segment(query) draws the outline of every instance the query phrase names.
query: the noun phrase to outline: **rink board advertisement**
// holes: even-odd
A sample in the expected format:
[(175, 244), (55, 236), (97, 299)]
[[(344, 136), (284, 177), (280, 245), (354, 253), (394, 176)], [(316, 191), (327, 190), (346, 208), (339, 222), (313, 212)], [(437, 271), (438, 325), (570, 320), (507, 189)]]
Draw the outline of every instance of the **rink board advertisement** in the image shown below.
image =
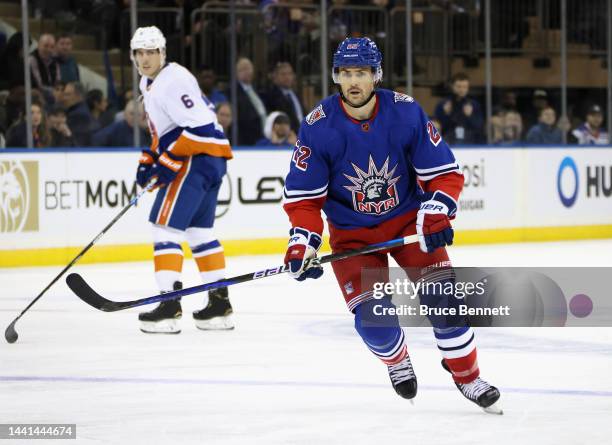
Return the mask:
[(524, 223), (529, 226), (610, 224), (612, 220), (612, 150), (580, 148), (555, 150), (547, 149), (533, 149), (524, 152), (526, 171), (525, 177), (527, 190), (533, 193), (527, 194), (523, 205), (525, 212)]
[[(134, 180), (139, 153), (134, 151), (97, 151), (93, 152), (17, 153), (3, 153), (0, 157), (0, 176), (2, 180), (2, 201), (0, 205), (0, 243), (2, 250), (27, 249), (83, 245), (90, 241), (130, 200), (138, 192)], [(228, 163), (229, 169), (221, 188), (217, 210), (216, 228), (220, 239), (236, 239), (278, 237), (288, 232), (288, 220), (281, 206), (284, 177), (291, 155), (290, 151), (238, 151), (234, 160)], [(101, 245), (150, 243), (151, 239), (148, 217), (155, 193), (147, 193), (116, 224), (98, 243)]]
[[(612, 148), (587, 149), (521, 148), (479, 148), (455, 149), (456, 156), (462, 168), (465, 186), (459, 202), (458, 216), (454, 222), (458, 243), (496, 242), (545, 239), (564, 239), (612, 236)], [(134, 181), (138, 152), (131, 150), (99, 150), (84, 151), (6, 151), (0, 154), (0, 266), (63, 263), (66, 258), (51, 260), (51, 252), (72, 247), (75, 254), (108, 224), (137, 192)], [(285, 246), (289, 222), (282, 208), (282, 192), (291, 157), (290, 150), (249, 150), (236, 150), (221, 188), (216, 216), (216, 231), (228, 254), (278, 252)], [(150, 226), (147, 218), (155, 194), (146, 194), (135, 207), (131, 208), (88, 254), (92, 261), (148, 258), (152, 255)], [(113, 246), (120, 247), (95, 258), (96, 248), (100, 253)]]

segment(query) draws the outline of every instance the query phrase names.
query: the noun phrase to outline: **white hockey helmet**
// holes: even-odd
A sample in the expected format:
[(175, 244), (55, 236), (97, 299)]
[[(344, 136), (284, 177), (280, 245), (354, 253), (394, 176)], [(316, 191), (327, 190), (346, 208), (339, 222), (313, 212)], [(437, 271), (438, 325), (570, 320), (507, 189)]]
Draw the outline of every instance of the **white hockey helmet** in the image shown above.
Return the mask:
[(130, 58), (135, 63), (137, 68), (138, 68), (134, 55), (135, 50), (140, 49), (158, 49), (161, 57), (161, 66), (165, 65), (166, 47), (166, 39), (160, 29), (155, 26), (150, 26), (148, 27), (139, 27), (135, 32), (130, 42)]

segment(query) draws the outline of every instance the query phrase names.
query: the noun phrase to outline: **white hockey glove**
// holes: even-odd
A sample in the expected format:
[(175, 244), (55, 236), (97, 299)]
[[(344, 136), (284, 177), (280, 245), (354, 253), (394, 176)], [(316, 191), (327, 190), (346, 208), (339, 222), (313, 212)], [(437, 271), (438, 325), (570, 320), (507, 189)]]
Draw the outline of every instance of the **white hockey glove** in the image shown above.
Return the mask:
[(307, 278), (311, 278), (315, 279), (320, 277), (323, 273), (323, 269), (320, 265), (310, 266), (305, 269), (305, 264), (308, 259), (314, 258), (322, 243), (322, 239), (317, 233), (311, 232), (306, 229), (298, 227), (295, 227), (290, 230), (290, 237), (287, 250), (284, 261), (289, 267), (289, 275), (298, 281), (302, 281)]
[(454, 199), (450, 196), (440, 191), (433, 193), (426, 193), (422, 199), (421, 205), (417, 215), (416, 228), (421, 252), (430, 253), (436, 249), (448, 245), (452, 245), (454, 236), (454, 232), (449, 219), (455, 216), (457, 205)]

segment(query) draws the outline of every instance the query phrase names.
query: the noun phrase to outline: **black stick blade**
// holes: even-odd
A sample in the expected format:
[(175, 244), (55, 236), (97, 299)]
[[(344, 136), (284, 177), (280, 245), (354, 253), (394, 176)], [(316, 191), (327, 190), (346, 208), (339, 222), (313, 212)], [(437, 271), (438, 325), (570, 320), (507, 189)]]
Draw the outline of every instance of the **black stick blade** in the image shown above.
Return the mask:
[(78, 273), (71, 273), (66, 278), (66, 282), (68, 286), (82, 301), (99, 310), (107, 312), (113, 312), (121, 309), (121, 305), (106, 299), (100, 295), (88, 285), (88, 284)]
[(5, 332), (5, 338), (7, 342), (11, 344), (16, 342), (18, 338), (18, 335), (14, 327), (17, 320), (16, 318), (6, 329)]

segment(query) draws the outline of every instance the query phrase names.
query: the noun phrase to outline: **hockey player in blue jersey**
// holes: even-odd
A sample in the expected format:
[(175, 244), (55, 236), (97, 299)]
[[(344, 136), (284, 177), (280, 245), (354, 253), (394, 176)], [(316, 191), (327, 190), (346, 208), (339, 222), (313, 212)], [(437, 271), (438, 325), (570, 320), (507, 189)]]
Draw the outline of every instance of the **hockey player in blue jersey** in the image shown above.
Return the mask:
[[(362, 267), (387, 271), (389, 253), (401, 267), (420, 271), (410, 279), (434, 282), (453, 280), (453, 273), (445, 247), (453, 242), (453, 230), (450, 222), (455, 216), (458, 198), (463, 186), (463, 175), (450, 149), (418, 104), (410, 96), (375, 87), (382, 81), (382, 57), (375, 43), (367, 38), (347, 38), (339, 46), (333, 58), (333, 80), (339, 87), (339, 93), (324, 99), (302, 122), (286, 182), (283, 205), (292, 225), (285, 261), (289, 267), (289, 274), (299, 281), (309, 278), (319, 278), (323, 272), (321, 266), (305, 268), (305, 261), (315, 256), (321, 245), (323, 226), (321, 209), (327, 217), (332, 251), (339, 252), (417, 233), (419, 242), (385, 252), (358, 256), (332, 263), (333, 269), (349, 310), (354, 313), (356, 330), (372, 353), (387, 365), (393, 387), (400, 396), (410, 400), (417, 394), (417, 379), (408, 354), (404, 333), (395, 317), (387, 318), (383, 327), (362, 322), (373, 319), (373, 304), (392, 306), (390, 299), (375, 300), (372, 285), (361, 280)], [(464, 396), (489, 412), (502, 413), (495, 403), (500, 397), (499, 390), (480, 378), (473, 332), (466, 320), (460, 318), (430, 317), (443, 365), (450, 372), (455, 383)], [(430, 307), (456, 304), (457, 298), (422, 292), (419, 300)]]

